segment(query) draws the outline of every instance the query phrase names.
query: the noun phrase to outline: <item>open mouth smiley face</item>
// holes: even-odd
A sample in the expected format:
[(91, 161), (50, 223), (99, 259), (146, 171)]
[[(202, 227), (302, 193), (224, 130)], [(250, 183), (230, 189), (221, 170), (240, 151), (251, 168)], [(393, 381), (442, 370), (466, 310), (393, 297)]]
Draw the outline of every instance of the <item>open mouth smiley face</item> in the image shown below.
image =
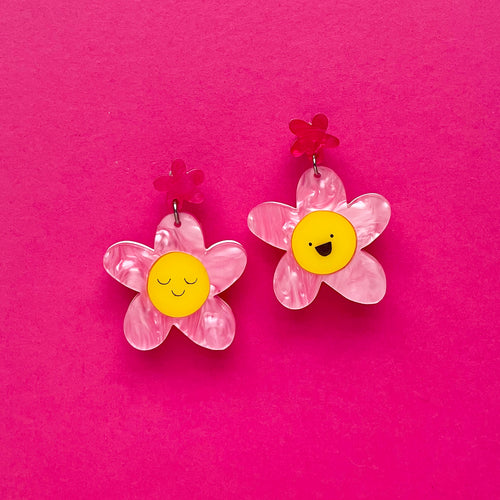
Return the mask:
[(357, 240), (355, 229), (347, 219), (338, 213), (327, 211), (315, 211), (308, 214), (297, 224), (292, 235), (291, 243), (293, 254), (298, 264), (304, 269), (312, 273), (325, 275), (333, 273), (345, 267), (351, 260), (356, 250)]
[(154, 306), (162, 313), (171, 317), (184, 317), (193, 314), (203, 305), (209, 296), (210, 286), (208, 274), (203, 264), (198, 259), (191, 255), (183, 252), (170, 252), (159, 258), (153, 265), (149, 273), (147, 283), (147, 293)]

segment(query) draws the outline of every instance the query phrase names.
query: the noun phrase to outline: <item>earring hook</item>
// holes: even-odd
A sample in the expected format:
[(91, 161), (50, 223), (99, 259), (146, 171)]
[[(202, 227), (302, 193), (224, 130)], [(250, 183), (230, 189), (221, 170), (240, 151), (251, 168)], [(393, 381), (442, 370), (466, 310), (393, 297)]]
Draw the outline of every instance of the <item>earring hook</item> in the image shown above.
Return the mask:
[(313, 168), (315, 177), (321, 177), (321, 175), (318, 168), (316, 159), (316, 155), (314, 153), (312, 156)]
[(178, 208), (178, 200), (176, 199), (174, 199), (172, 203), (173, 207), (173, 212), (174, 216), (175, 224), (176, 227), (180, 227), (181, 225), (179, 213)]

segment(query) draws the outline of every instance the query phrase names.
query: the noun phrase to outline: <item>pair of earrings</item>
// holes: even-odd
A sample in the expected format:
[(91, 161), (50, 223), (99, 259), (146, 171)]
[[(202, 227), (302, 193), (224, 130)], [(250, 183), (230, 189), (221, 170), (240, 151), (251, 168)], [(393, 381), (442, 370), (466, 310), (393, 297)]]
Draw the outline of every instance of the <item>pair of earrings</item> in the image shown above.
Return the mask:
[[(324, 149), (338, 146), (339, 140), (326, 132), (328, 123), (326, 116), (318, 113), (309, 124), (302, 120), (291, 120), (290, 129), (297, 137), (290, 150), (294, 156), (307, 155), (314, 166), (302, 175), (297, 186), (297, 207), (274, 202), (263, 203), (252, 209), (248, 217), (249, 230), (266, 243), (286, 251), (276, 269), (273, 282), (275, 295), (281, 304), (290, 309), (301, 309), (313, 302), (323, 281), (349, 300), (365, 304), (378, 303), (385, 295), (386, 281), (383, 269), (374, 257), (362, 250), (383, 232), (390, 218), (390, 206), (385, 198), (377, 194), (364, 194), (348, 204), (342, 180), (330, 169), (320, 165)], [(184, 202), (201, 203), (204, 199), (199, 187), (203, 180), (203, 172), (199, 170), (187, 171), (183, 160), (174, 160), (169, 175), (157, 178), (154, 188), (167, 193), (167, 202), (174, 211), (162, 219), (157, 229), (153, 249), (138, 243), (125, 241), (111, 245), (104, 257), (104, 268), (115, 279), (138, 293), (129, 306), (124, 321), (124, 333), (130, 344), (139, 350), (149, 350), (162, 344), (173, 325), (200, 346), (217, 350), (224, 349), (231, 344), (235, 333), (235, 320), (230, 306), (217, 296), (235, 282), (245, 270), (247, 256), (242, 245), (234, 241), (221, 241), (206, 249), (200, 224), (189, 214), (180, 212)]]

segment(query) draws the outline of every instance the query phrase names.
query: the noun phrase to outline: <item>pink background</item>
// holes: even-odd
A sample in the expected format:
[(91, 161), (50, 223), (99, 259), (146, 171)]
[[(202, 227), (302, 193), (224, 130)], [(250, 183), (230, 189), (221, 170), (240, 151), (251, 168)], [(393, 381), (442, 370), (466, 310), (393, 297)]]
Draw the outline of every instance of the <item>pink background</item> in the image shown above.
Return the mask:
[[(239, 0), (222, 5), (200, 1), (3, 0), (0, 5), (0, 232), (1, 236), (0, 491), (2, 498), (367, 498), (500, 498), (499, 461), (498, 223), (499, 165), (499, 10), (497, 1), (406, 0), (342, 2)], [(190, 210), (201, 221), (208, 245), (228, 237), (242, 242), (250, 258), (243, 278), (223, 294), (237, 316), (237, 338), (225, 352), (205, 351), (174, 330), (159, 349), (144, 353), (129, 347), (122, 333), (122, 320), (133, 293), (104, 274), (101, 258), (109, 245), (125, 238), (151, 245), (157, 223), (166, 212), (163, 195), (153, 190), (152, 181), (177, 157), (206, 172), (205, 203)], [(287, 127), (291, 118), (311, 119), (319, 111), (330, 117), (330, 130), (342, 143), (325, 160), (343, 178), (349, 200), (366, 192), (379, 192), (390, 200), (394, 215), (386, 231), (368, 250), (382, 262), (388, 278), (388, 294), (378, 306), (363, 306), (348, 302), (324, 285), (312, 307), (296, 312), (282, 308), (272, 294), (272, 275), (282, 252), (256, 239), (245, 226), (249, 209), (263, 201), (295, 202), (295, 186), (307, 163), (288, 154), (293, 138)]]

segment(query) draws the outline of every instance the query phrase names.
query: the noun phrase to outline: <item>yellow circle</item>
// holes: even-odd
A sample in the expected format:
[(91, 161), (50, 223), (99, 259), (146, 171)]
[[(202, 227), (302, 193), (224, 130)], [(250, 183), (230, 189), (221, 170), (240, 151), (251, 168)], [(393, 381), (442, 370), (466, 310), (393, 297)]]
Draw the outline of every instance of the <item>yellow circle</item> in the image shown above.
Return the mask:
[(181, 252), (171, 252), (160, 257), (154, 264), (149, 272), (147, 284), (147, 293), (154, 306), (162, 313), (171, 317), (183, 317), (193, 314), (204, 304), (209, 294), (210, 286), (207, 272), (201, 261), (189, 254)]
[(292, 235), (291, 243), (293, 254), (298, 264), (304, 269), (315, 274), (330, 274), (344, 268), (351, 260), (355, 252), (357, 244), (356, 232), (351, 223), (344, 217), (337, 213), (329, 211), (316, 211), (308, 214), (297, 224)]

